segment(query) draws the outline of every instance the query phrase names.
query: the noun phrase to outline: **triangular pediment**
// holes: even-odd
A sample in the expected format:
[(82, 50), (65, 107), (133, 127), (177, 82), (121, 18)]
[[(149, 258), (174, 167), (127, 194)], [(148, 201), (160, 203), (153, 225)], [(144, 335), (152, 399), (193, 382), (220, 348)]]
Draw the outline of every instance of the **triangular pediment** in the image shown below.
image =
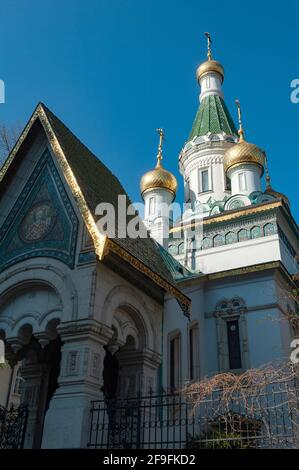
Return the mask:
[(58, 172), (48, 149), (47, 149), (39, 160), (21, 193), (0, 230), (0, 266), (2, 270), (19, 261), (37, 256), (54, 257), (72, 267), (74, 266), (75, 252), (78, 228), (78, 220)]

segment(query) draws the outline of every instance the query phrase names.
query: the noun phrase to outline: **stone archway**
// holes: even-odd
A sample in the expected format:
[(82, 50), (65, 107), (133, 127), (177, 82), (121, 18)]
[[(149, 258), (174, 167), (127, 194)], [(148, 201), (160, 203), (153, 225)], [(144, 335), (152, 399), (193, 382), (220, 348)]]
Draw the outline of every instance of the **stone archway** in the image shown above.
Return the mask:
[[(44, 283), (34, 282), (29, 285), (18, 285), (1, 296), (0, 313), (0, 329), (5, 342), (5, 356), (10, 366), (12, 376), (14, 370), (18, 369), (23, 380), (23, 386), (20, 401), (28, 406), (28, 420), (26, 430), (24, 448), (39, 448), (41, 443), (45, 414), (49, 406), (50, 401), (58, 385), (58, 378), (60, 370), (61, 350), (61, 341), (57, 331), (57, 327), (60, 321), (62, 308), (62, 303), (56, 291)], [(8, 397), (12, 391), (8, 389)]]
[(160, 354), (152, 349), (151, 340), (154, 332), (148, 330), (149, 319), (144, 319), (140, 312), (131, 305), (127, 303), (119, 306), (114, 313), (112, 323), (113, 335), (106, 347), (106, 355), (103, 376), (104, 382), (103, 391), (106, 398), (125, 398), (149, 393), (151, 391), (155, 390), (157, 381), (157, 369), (160, 363)]

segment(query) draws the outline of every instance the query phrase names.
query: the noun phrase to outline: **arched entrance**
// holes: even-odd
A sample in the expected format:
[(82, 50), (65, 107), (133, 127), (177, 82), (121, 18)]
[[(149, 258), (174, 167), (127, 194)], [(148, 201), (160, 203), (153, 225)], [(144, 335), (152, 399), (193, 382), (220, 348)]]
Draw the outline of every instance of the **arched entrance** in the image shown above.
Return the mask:
[[(5, 357), (10, 367), (12, 379), (17, 371), (18, 377), (22, 382), (19, 399), (20, 404), (28, 406), (28, 417), (25, 435), (24, 448), (40, 448), (45, 416), (51, 400), (58, 386), (58, 379), (60, 368), (62, 342), (57, 332), (57, 327), (60, 321), (61, 302), (55, 291), (47, 286), (43, 285), (31, 285), (30, 288), (23, 286), (17, 288), (1, 298), (0, 313), (0, 324), (1, 334), (5, 342)], [(10, 404), (10, 398), (14, 391), (13, 379), (7, 392), (7, 403)]]
[(148, 331), (148, 325), (144, 320), (139, 312), (131, 306), (127, 304), (117, 308), (114, 315), (112, 324), (113, 336), (106, 346), (106, 354), (104, 362), (103, 379), (104, 384), (102, 389), (105, 398), (124, 398), (133, 397), (141, 394), (145, 394), (155, 389), (157, 380), (157, 368), (160, 362), (160, 356), (153, 349), (150, 340), (152, 333)]

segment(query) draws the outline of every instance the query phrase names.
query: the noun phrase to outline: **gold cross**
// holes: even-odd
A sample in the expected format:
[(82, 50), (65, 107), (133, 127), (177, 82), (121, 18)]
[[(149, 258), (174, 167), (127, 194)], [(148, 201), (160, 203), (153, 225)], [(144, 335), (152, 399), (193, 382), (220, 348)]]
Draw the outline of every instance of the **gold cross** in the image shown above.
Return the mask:
[(242, 124), (242, 116), (241, 107), (239, 99), (235, 99), (235, 102), (237, 106), (238, 111), (238, 115), (239, 129), (238, 131), (240, 138), (239, 140), (242, 141), (244, 140), (244, 130)]
[(159, 166), (161, 165), (161, 161), (163, 157), (162, 156), (162, 150), (164, 138), (164, 130), (161, 128), (156, 129), (156, 130), (159, 135), (158, 156), (157, 154), (157, 157), (158, 161), (157, 166)]
[(208, 60), (212, 60), (212, 55), (211, 46), (212, 42), (210, 33), (208, 32), (206, 32), (204, 33), (207, 38), (207, 54)]

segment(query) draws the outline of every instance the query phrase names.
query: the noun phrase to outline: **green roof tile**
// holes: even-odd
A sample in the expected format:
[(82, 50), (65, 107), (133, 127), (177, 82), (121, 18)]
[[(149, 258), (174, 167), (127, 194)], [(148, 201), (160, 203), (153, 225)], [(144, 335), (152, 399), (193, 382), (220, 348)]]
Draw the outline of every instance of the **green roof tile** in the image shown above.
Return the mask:
[(196, 115), (188, 141), (192, 140), (195, 137), (202, 136), (208, 134), (209, 132), (213, 134), (218, 134), (223, 132), (230, 135), (238, 135), (238, 133), (232, 118), (224, 101), (219, 95), (209, 95), (202, 100)]

